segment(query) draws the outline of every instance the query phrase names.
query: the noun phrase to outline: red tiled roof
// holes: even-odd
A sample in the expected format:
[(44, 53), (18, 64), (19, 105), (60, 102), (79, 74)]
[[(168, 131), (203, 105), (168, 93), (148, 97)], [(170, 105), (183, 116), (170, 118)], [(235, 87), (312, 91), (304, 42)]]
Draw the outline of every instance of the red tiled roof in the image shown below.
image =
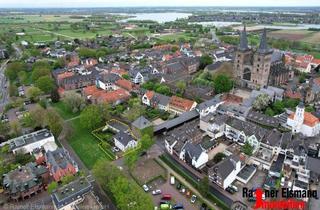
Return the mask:
[(315, 84), (320, 85), (320, 77), (313, 79), (313, 81)]
[(224, 103), (234, 103), (239, 104), (243, 102), (243, 98), (239, 96), (232, 94), (228, 94), (230, 93), (223, 95), (222, 100), (226, 102)]
[(170, 105), (186, 111), (189, 111), (192, 107), (192, 106), (194, 103), (194, 101), (182, 98), (176, 96), (172, 96), (169, 103)]
[(116, 81), (116, 85), (118, 85), (118, 86), (123, 88), (129, 91), (132, 91), (133, 87), (133, 83), (131, 81), (123, 79), (118, 79), (120, 80)]
[(112, 69), (111, 72), (112, 73), (116, 74), (120, 76), (127, 74), (127, 71), (123, 69)]
[[(310, 113), (308, 112), (304, 112), (304, 120), (303, 124), (304, 124), (308, 126), (313, 127), (317, 124), (319, 123), (319, 119)], [(295, 113), (292, 113), (289, 117), (290, 119), (294, 119), (294, 117)]]
[(57, 79), (60, 80), (73, 76), (75, 74), (72, 72), (63, 72), (65, 73), (58, 74)]
[(299, 92), (288, 90), (287, 91), (286, 90), (284, 94), (285, 96), (286, 97), (294, 99), (301, 99), (302, 97), (301, 93)]
[(320, 59), (313, 59), (312, 62), (314, 64), (320, 65)]
[(154, 91), (149, 91), (149, 89), (146, 93), (145, 92), (146, 96), (150, 101), (152, 99), (154, 95)]
[(130, 94), (125, 90), (121, 88), (113, 91), (107, 91), (100, 89), (93, 85), (94, 86), (89, 86), (84, 88), (83, 91), (86, 96), (92, 95), (91, 96), (101, 102), (113, 103), (118, 101), (119, 100), (124, 100), (130, 97)]

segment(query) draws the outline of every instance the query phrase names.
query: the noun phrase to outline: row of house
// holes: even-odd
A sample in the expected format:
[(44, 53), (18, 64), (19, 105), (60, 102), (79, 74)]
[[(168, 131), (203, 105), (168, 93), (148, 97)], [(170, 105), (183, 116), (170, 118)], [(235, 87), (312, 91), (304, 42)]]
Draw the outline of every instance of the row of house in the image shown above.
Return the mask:
[(185, 112), (187, 112), (195, 109), (197, 105), (198, 104), (194, 101), (176, 96), (169, 97), (162, 94), (157, 93), (153, 91), (146, 91), (146, 92), (142, 97), (142, 103), (148, 106), (156, 108), (165, 111), (171, 112), (177, 115), (179, 115)]

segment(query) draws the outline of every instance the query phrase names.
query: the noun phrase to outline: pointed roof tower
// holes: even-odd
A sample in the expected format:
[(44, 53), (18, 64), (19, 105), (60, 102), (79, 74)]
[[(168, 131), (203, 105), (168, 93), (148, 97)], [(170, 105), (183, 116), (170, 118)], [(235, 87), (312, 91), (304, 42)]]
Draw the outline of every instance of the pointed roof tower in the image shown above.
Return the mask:
[(246, 30), (246, 26), (244, 25), (243, 31), (241, 31), (240, 36), (240, 41), (239, 50), (244, 51), (249, 49), (248, 44), (248, 42)]
[(260, 44), (258, 50), (259, 53), (267, 53), (272, 52), (272, 50), (268, 48), (267, 41), (267, 32), (266, 28), (264, 28), (263, 33), (261, 35)]

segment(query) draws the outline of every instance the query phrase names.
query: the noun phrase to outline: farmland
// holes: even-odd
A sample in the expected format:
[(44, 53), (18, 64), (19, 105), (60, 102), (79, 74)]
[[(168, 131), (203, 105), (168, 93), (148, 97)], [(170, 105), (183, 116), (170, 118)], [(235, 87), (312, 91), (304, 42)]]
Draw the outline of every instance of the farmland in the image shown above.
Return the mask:
[(318, 44), (320, 40), (320, 32), (315, 31), (303, 30), (278, 30), (269, 33), (269, 36), (273, 38), (280, 39), (288, 40), (293, 41), (300, 41), (312, 44)]

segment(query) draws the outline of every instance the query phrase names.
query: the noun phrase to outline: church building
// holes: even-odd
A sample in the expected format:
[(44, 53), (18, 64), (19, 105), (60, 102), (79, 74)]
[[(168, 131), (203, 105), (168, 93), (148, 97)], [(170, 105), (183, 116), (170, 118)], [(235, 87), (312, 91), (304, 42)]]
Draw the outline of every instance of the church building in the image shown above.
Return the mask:
[(268, 47), (267, 42), (267, 38), (266, 29), (264, 29), (260, 39), (260, 43), (257, 49), (249, 48), (246, 29), (245, 26), (240, 35), (240, 43), (236, 51), (234, 65), (234, 69), (236, 77), (236, 80), (239, 86), (253, 89), (257, 89), (268, 86), (279, 86), (282, 84), (287, 82), (289, 78), (291, 73), (285, 66), (285, 58), (283, 53), (274, 50)]

